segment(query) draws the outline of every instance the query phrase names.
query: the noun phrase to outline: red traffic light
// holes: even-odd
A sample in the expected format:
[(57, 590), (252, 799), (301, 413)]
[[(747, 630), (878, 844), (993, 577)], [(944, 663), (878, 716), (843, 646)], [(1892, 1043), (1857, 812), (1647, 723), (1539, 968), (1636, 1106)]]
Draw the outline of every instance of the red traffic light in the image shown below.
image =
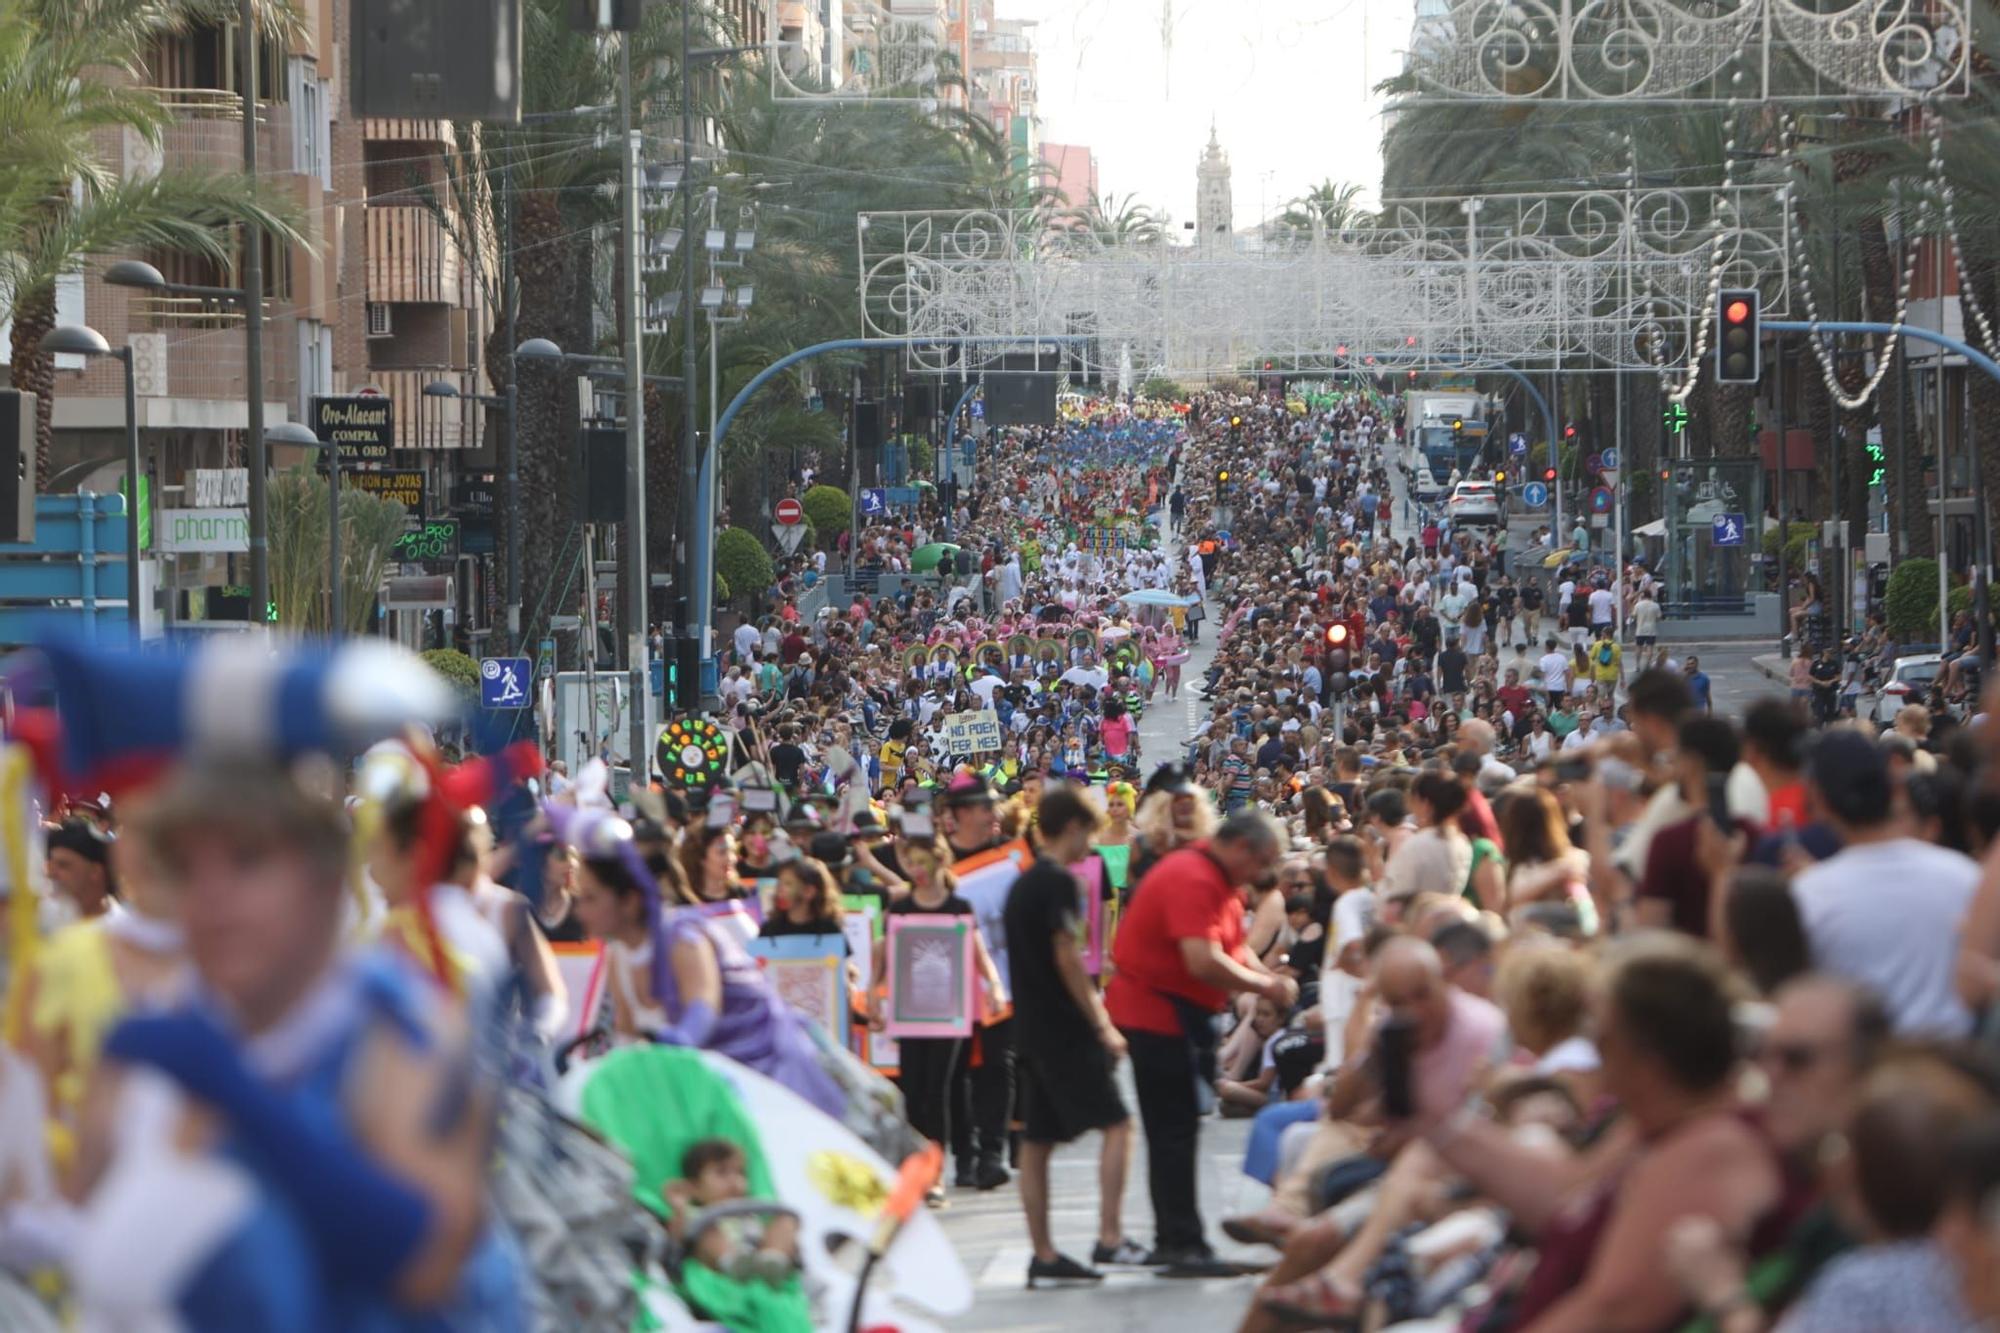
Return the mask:
[(1750, 314), (1750, 308), (1748, 302), (1743, 300), (1735, 300), (1727, 304), (1724, 311), (1726, 320), (1732, 324), (1740, 324), (1747, 320)]
[(1273, 362), (1267, 359), (1263, 363), (1263, 369), (1266, 371), (1270, 371), (1273, 366)]
[(1328, 645), (1335, 647), (1340, 647), (1346, 644), (1348, 637), (1348, 628), (1345, 623), (1336, 622), (1328, 626), (1325, 635)]
[(1576, 427), (1572, 424), (1564, 426), (1564, 438), (1569, 439), (1573, 439), (1577, 433)]
[(1336, 349), (1336, 354), (1341, 357), (1346, 357), (1348, 353), (1348, 347), (1344, 344), (1339, 344)]
[(1545, 468), (1544, 477), (1545, 481), (1552, 482), (1556, 480), (1557, 474), (1557, 470), (1553, 467)]
[(1413, 369), (1407, 372), (1408, 379), (1413, 382), (1418, 378), (1418, 372)]

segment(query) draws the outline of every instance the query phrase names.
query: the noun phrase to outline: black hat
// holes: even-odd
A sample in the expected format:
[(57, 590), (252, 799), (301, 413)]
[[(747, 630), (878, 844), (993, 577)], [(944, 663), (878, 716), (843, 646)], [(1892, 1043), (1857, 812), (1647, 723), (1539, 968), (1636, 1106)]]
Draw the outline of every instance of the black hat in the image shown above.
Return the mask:
[(1837, 728), (1824, 731), (1813, 744), (1807, 756), (1807, 776), (1820, 793), (1828, 812), (1842, 823), (1865, 826), (1875, 825), (1887, 818), (1893, 793), (1887, 755), (1880, 743), (1853, 730)]
[(843, 869), (850, 862), (850, 853), (846, 837), (836, 832), (822, 830), (811, 837), (808, 847), (808, 853), (812, 858), (821, 862), (831, 870)]
[(1148, 796), (1162, 791), (1176, 795), (1199, 795), (1202, 789), (1194, 781), (1192, 771), (1187, 765), (1179, 763), (1168, 763), (1157, 768), (1146, 783), (1143, 794)]
[(940, 803), (947, 808), (997, 803), (1001, 798), (988, 779), (982, 774), (973, 773), (954, 776), (945, 788)]
[(46, 846), (49, 851), (66, 850), (98, 866), (108, 866), (112, 838), (86, 819), (71, 817), (47, 832)]

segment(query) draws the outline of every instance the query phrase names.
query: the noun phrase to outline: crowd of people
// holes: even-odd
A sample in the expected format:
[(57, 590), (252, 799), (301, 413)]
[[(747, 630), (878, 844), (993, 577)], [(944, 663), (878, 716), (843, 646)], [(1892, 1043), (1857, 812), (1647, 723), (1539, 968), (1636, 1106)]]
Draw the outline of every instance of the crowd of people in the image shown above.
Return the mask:
[[(987, 442), (974, 475), (852, 535), (859, 580), (829, 600), (827, 566), (802, 556), (728, 640), (718, 715), (616, 809), (603, 766), (546, 774), (530, 745), (448, 766), (414, 723), (441, 719), (412, 663), (296, 652), (132, 657), (52, 643), (19, 698), (0, 772), (7, 974), (0, 1127), (0, 1327), (243, 1329), (629, 1327), (654, 1279), (687, 1315), (743, 1330), (850, 1326), (819, 1211), (868, 1199), (917, 1230), (958, 1191), (1017, 1189), (1030, 1244), (1027, 1284), (1099, 1282), (1110, 1268), (1256, 1281), (1206, 1290), (1243, 1329), (1938, 1331), (2000, 1321), (2000, 1071), (1989, 1046), (2000, 981), (2000, 744), (1983, 723), (1906, 709), (1893, 728), (1819, 717), (1782, 689), (1727, 718), (1698, 659), (1662, 643), (1660, 583), (1626, 553), (1454, 522), (1412, 499), (1394, 399), (1361, 387), (1302, 402), (1202, 395), (1171, 407), (1101, 401)], [(1087, 1255), (1065, 1253), (1049, 1174), (1058, 1147), (1097, 1135), (1099, 1205)], [(1197, 1185), (1206, 1122), (1248, 1121), (1243, 1174), (1269, 1193), (1211, 1224)], [(832, 1007), (775, 980), (779, 962), (826, 956)], [(948, 1265), (890, 1265), (880, 1280), (951, 1303)], [(1121, 1205), (1140, 1138), (1153, 1235), (1130, 1235)], [(105, 726), (106, 708), (136, 691), (164, 701), (159, 725)], [(777, 1198), (773, 1161), (811, 1151), (810, 1191)], [(240, 715), (265, 696), (296, 711), (265, 732)], [(722, 1067), (774, 1087), (753, 1115)], [(1164, 697), (1195, 721), (1139, 730)], [(563, 1097), (591, 1138), (536, 1109)]]

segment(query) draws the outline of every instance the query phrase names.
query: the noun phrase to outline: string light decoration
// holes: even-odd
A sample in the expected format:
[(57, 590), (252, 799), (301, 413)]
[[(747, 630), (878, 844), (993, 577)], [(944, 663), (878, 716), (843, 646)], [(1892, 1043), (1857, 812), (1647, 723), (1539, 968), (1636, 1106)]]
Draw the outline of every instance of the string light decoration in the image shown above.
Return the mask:
[(1969, 85), (1969, 18), (1959, 0), (1635, 0), (1455, 0), (1416, 19), (1407, 64), (1423, 97), (1452, 100), (1587, 103), (1643, 102), (1688, 105), (1962, 95)]
[(1089, 337), (1050, 349), (1046, 368), (1124, 375), (1201, 375), (1260, 358), (1287, 374), (1545, 364), (1646, 370), (1705, 349), (1714, 292), (1723, 284), (1761, 287), (1771, 317), (1783, 318), (1788, 295), (1789, 217), (1770, 185), (1739, 185), (1729, 176), (1721, 187), (1637, 187), (1386, 202), (1376, 226), (1337, 236), (1295, 233), (1250, 248), (1111, 243), (1032, 210), (870, 213), (858, 219), (861, 317), (867, 335), (901, 340), (913, 371), (975, 371), (1052, 334)]

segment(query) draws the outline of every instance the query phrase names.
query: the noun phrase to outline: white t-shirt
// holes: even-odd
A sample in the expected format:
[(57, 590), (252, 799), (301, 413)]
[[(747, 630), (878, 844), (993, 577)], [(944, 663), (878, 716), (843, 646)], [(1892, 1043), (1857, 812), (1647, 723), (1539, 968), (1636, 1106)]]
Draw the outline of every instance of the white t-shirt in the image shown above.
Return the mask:
[(1633, 606), (1631, 616), (1634, 634), (1641, 637), (1656, 637), (1662, 614), (1662, 610), (1658, 603), (1648, 596), (1643, 598)]
[(761, 634), (755, 625), (747, 621), (738, 625), (733, 634), (733, 645), (738, 658), (747, 659), (750, 653), (756, 650), (761, 645)]
[(1897, 1034), (1956, 1038), (1968, 1034), (1972, 1017), (1955, 993), (1953, 981), (1960, 928), (1981, 878), (1978, 864), (1963, 854), (1909, 837), (1850, 847), (1800, 873), (1791, 886), (1816, 969), (1868, 986), (1882, 999)]
[(1613, 622), (1616, 602), (1615, 596), (1609, 589), (1599, 588), (1591, 592), (1589, 598), (1590, 617), (1593, 624), (1604, 624)]
[(1551, 693), (1564, 693), (1567, 688), (1572, 656), (1560, 651), (1552, 651), (1539, 658), (1539, 666), (1543, 679), (1544, 688)]

